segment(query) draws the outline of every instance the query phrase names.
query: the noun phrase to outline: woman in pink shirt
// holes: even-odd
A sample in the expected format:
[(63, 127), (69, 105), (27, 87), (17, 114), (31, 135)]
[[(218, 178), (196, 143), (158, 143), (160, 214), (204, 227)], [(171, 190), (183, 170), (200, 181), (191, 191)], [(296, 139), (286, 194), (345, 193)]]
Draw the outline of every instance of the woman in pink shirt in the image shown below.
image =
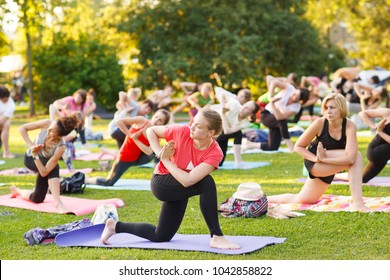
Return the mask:
[[(74, 112), (80, 112), (83, 114), (83, 118), (91, 113), (96, 108), (88, 105), (90, 104), (86, 102), (87, 96), (87, 92), (83, 89), (79, 89), (74, 92), (72, 96), (64, 97), (53, 102), (53, 103), (49, 108), (50, 114), (50, 118), (53, 120), (65, 116), (67, 116)], [(82, 144), (86, 144), (85, 129), (82, 125), (75, 130), (79, 133)]]
[[(112, 219), (108, 219), (101, 237), (102, 242), (107, 244), (110, 237), (116, 233), (124, 232), (136, 235), (154, 242), (167, 242), (171, 240), (178, 230), (184, 217), (189, 197), (200, 195), (200, 207), (211, 235), (210, 247), (224, 249), (240, 249), (239, 245), (233, 243), (225, 238), (220, 227), (218, 217), (217, 194), (215, 181), (210, 175), (213, 170), (217, 169), (223, 155), (218, 143), (213, 139), (222, 131), (222, 119), (217, 112), (207, 109), (201, 109), (195, 117), (192, 126), (184, 125), (154, 126), (147, 129), (147, 134), (150, 145), (160, 160), (155, 169), (151, 182), (151, 189), (154, 196), (163, 202), (157, 227), (147, 223), (130, 223), (118, 222)], [(161, 137), (167, 141), (163, 148), (159, 145)]]

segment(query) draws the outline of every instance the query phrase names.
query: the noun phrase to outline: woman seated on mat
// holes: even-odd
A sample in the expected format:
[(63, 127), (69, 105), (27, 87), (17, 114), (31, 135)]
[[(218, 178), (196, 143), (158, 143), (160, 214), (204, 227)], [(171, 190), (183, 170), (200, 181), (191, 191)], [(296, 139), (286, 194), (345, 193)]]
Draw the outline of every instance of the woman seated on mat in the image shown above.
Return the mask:
[(309, 177), (301, 190), (298, 194), (284, 194), (268, 196), (268, 201), (272, 203), (286, 204), (289, 203), (303, 203), (312, 204), (316, 202), (324, 193), (333, 180), (334, 174), (348, 168), (350, 188), (353, 201), (352, 206), (352, 210), (366, 212), (371, 210), (363, 203), (362, 188), (362, 167), (363, 163), (361, 154), (358, 151), (358, 145), (356, 133), (356, 127), (352, 121), (346, 118), (348, 114), (346, 99), (340, 94), (334, 93), (329, 95), (324, 99), (321, 107), (323, 116), (314, 121), (299, 138), (295, 145), (295, 151), (303, 157), (305, 166), (309, 173)]
[[(222, 152), (218, 144), (214, 139), (222, 131), (222, 120), (219, 114), (215, 111), (203, 108), (197, 113), (191, 126), (185, 125), (153, 126), (147, 130), (147, 135), (153, 150), (160, 160), (155, 169), (151, 182), (151, 189), (156, 198), (163, 202), (157, 227), (147, 223), (130, 223), (118, 222), (112, 219), (108, 219), (104, 230), (101, 236), (101, 241), (105, 244), (109, 244), (109, 238), (116, 233), (126, 232), (156, 242), (166, 242), (171, 240), (178, 230), (183, 219), (189, 198), (200, 194), (200, 207), (211, 234), (210, 247), (225, 249), (238, 249), (239, 245), (233, 243), (225, 238), (219, 225), (216, 184), (210, 174), (218, 165), (222, 158)], [(167, 142), (164, 147), (160, 147), (160, 138), (165, 138)]]
[[(98, 177), (86, 178), (86, 183), (107, 186), (112, 186), (116, 183), (129, 167), (142, 165), (148, 163), (154, 158), (154, 154), (146, 136), (146, 131), (147, 127), (165, 125), (169, 122), (170, 114), (166, 109), (161, 109), (157, 111), (156, 110), (150, 122), (146, 117), (140, 116), (119, 119), (116, 123), (118, 126), (126, 136), (125, 140), (119, 152), (107, 177), (107, 178)], [(126, 128), (130, 125), (130, 129)]]
[[(372, 140), (368, 146), (366, 154), (368, 161), (363, 170), (363, 183), (366, 183), (379, 174), (385, 167), (390, 159), (390, 108), (379, 108), (375, 109), (372, 109), (359, 112), (359, 116), (365, 124), (366, 124), (371, 128), (376, 130), (376, 136)], [(335, 178), (341, 180), (348, 180), (348, 173), (340, 173), (336, 174)], [(382, 119), (377, 125), (372, 121), (376, 118), (380, 118)]]
[[(37, 203), (43, 203), (49, 188), (56, 206), (60, 213), (64, 213), (69, 212), (63, 204), (60, 197), (60, 169), (58, 163), (65, 151), (65, 140), (62, 138), (68, 134), (78, 126), (78, 118), (74, 115), (69, 116), (61, 117), (54, 121), (46, 119), (24, 124), (19, 127), (19, 131), (28, 146), (24, 159), (24, 163), (27, 168), (38, 173), (36, 180), (36, 186), (34, 190), (24, 190), (20, 189), (15, 186), (11, 186), (11, 196), (15, 197), (19, 195), (24, 199)], [(33, 143), (30, 138), (28, 132), (36, 129), (42, 129)]]

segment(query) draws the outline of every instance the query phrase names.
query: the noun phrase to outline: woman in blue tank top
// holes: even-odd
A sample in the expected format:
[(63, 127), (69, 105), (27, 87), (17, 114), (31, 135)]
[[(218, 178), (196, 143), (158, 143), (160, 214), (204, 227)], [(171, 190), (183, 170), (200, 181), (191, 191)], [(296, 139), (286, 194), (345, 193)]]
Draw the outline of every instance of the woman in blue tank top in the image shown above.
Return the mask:
[(362, 172), (363, 162), (362, 157), (358, 150), (358, 143), (356, 133), (356, 126), (351, 120), (347, 119), (348, 111), (345, 98), (341, 94), (335, 93), (331, 93), (323, 100), (321, 108), (323, 117), (319, 118), (312, 123), (300, 137), (295, 145), (295, 151), (301, 155), (305, 161), (305, 166), (309, 173), (309, 177), (301, 190), (298, 194), (283, 194), (268, 197), (268, 201), (272, 203), (301, 203), (312, 204), (319, 200), (333, 180), (335, 174), (344, 170), (348, 170), (349, 174), (349, 183), (353, 202), (350, 210), (366, 212), (371, 210), (363, 203), (362, 186)]

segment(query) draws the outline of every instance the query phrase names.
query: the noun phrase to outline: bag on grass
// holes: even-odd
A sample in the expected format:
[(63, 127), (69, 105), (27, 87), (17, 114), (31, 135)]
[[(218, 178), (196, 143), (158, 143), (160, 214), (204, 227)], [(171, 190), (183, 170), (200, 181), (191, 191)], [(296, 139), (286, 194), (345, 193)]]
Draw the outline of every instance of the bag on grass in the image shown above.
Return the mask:
[(117, 221), (118, 221), (118, 215), (117, 210), (114, 204), (100, 204), (96, 209), (91, 221), (93, 225), (99, 224), (103, 224), (108, 220), (106, 219), (111, 218)]
[(71, 176), (66, 178), (62, 178), (60, 182), (60, 194), (69, 193), (83, 193), (85, 186), (85, 174), (81, 172), (76, 172)]

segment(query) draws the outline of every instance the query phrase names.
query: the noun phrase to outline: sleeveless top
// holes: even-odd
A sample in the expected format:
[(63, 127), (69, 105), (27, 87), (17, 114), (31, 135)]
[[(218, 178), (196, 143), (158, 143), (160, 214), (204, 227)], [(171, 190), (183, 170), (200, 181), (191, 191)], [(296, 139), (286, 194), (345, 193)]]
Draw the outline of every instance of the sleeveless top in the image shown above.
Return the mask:
[[(372, 141), (374, 143), (378, 145), (385, 144), (387, 143), (389, 146), (390, 144), (377, 134), (376, 135)], [(383, 131), (385, 134), (390, 135), (390, 122), (388, 123), (384, 126)]]
[[(57, 148), (63, 145), (67, 145), (62, 137), (61, 140), (55, 145), (51, 151), (47, 152), (43, 149), (39, 152), (39, 156), (40, 156), (47, 159), (51, 158), (54, 154)], [(34, 142), (36, 145), (39, 144), (44, 144), (47, 134), (47, 129), (44, 129), (39, 133)], [(31, 156), (31, 151), (30, 154)]]
[[(126, 137), (124, 143), (123, 143), (118, 155), (120, 160), (124, 162), (131, 162), (135, 161), (140, 157), (143, 152), (142, 151), (134, 141), (133, 139), (127, 136)], [(133, 134), (139, 131), (144, 128), (148, 123), (149, 125), (149, 121), (146, 121), (145, 124), (140, 127), (136, 128), (132, 126), (130, 127), (129, 131), (132, 135)], [(148, 139), (147, 139), (143, 133), (141, 133), (138, 138), (138, 140), (146, 146), (150, 146)]]
[(322, 142), (324, 148), (328, 150), (343, 149), (345, 149), (346, 143), (346, 124), (347, 120), (348, 119), (344, 118), (342, 124), (342, 131), (340, 140), (335, 140), (337, 139), (332, 138), (328, 131), (329, 123), (327, 119), (325, 119), (323, 128), (321, 134), (313, 141), (311, 143), (308, 148), (308, 150), (314, 154), (316, 154), (317, 150), (318, 142)]

